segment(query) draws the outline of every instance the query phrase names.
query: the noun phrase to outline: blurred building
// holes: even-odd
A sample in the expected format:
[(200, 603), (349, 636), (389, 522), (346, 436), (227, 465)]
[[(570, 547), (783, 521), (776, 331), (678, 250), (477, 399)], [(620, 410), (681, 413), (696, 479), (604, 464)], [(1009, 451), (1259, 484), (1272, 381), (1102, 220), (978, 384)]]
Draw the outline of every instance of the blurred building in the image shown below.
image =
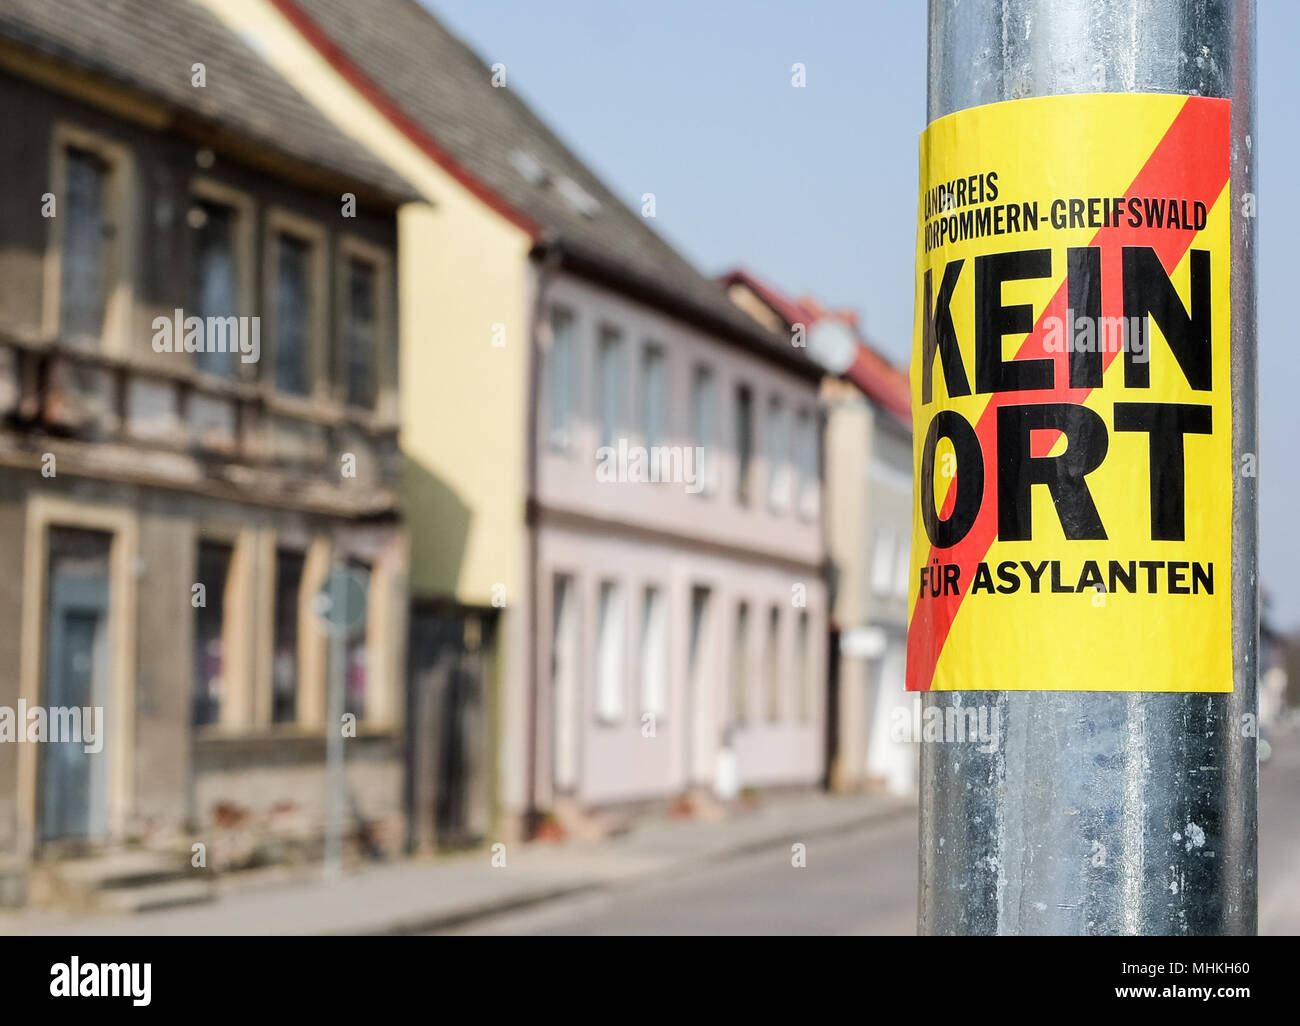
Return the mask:
[(189, 866), (192, 841), (204, 843), (209, 864), (259, 858), (261, 844), (319, 844), (325, 786), (327, 640), (312, 602), (331, 561), (348, 563), (369, 599), (345, 645), (346, 709), (358, 722), (349, 750), (349, 828), (372, 846), (401, 843), (406, 544), (397, 516), (396, 207), (413, 194), (405, 182), (337, 129), (204, 7), (189, 0), (6, 0), (0, 7), (0, 116), (6, 138), (0, 162), (0, 560), (0, 702), (30, 731), (39, 710), (104, 710), (100, 752), (74, 742), (0, 744), (0, 849), (17, 896), (30, 860), (132, 847), (173, 850), (168, 866)]
[(403, 447), (406, 458), (405, 499), (412, 526), (412, 835), (417, 844), (483, 834), (498, 800), (507, 828), (551, 810), (575, 826), (607, 811), (692, 793), (731, 795), (746, 787), (814, 785), (820, 778), (824, 747), (825, 595), (817, 391), (820, 374), (785, 335), (755, 324), (651, 230), (655, 198), (647, 194), (630, 211), (518, 99), (504, 65), (486, 66), (426, 11), (408, 0), (204, 0), (345, 130), (418, 186), (430, 204), (401, 215)]
[(895, 367), (869, 345), (858, 328), (855, 315), (827, 309), (811, 297), (789, 298), (744, 270), (736, 270), (721, 278), (733, 301), (774, 330), (803, 333), (810, 352), (830, 370), (821, 389), (827, 422), (825, 459), (828, 544), (833, 567), (832, 627), (837, 659), (832, 672), (827, 776), (836, 790), (854, 790), (870, 782), (902, 794), (915, 793), (919, 762), (915, 745), (894, 736), (901, 715), (911, 724), (911, 703), (904, 691), (908, 605), (908, 568), (913, 505), (910, 400), (907, 372)]
[(1259, 633), (1259, 677), (1257, 685), (1257, 706), (1260, 729), (1270, 729), (1280, 726), (1300, 703), (1296, 694), (1296, 647), (1292, 638), (1278, 628), (1270, 591), (1265, 587), (1261, 593)]

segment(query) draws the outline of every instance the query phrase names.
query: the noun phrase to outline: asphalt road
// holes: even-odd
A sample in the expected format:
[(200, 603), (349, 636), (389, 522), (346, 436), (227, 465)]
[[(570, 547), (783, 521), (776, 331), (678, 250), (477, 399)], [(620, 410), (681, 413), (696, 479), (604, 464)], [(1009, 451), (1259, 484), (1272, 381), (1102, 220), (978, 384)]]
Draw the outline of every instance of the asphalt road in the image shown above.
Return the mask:
[[(849, 833), (808, 842), (805, 868), (794, 868), (790, 851), (779, 849), (756, 853), (680, 877), (611, 892), (560, 901), (531, 910), (484, 919), (450, 932), (461, 934), (604, 935), (655, 934), (914, 935), (917, 880), (917, 833), (914, 819), (902, 817)], [(1260, 933), (1300, 935), (1300, 737), (1274, 738), (1272, 757), (1261, 770)]]
[(753, 854), (674, 880), (559, 902), (535, 910), (486, 919), (452, 932), (460, 934), (605, 935), (675, 934), (781, 934), (785, 935), (914, 934), (917, 869), (915, 820), (905, 816), (850, 833), (807, 842), (805, 867), (795, 869), (791, 850), (777, 849)]

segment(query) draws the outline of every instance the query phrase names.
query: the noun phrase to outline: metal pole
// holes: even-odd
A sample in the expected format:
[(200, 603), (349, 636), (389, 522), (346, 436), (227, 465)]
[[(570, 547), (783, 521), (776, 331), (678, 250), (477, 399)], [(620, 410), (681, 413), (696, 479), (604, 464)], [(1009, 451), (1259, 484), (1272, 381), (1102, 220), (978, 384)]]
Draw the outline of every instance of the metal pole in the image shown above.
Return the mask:
[(347, 579), (340, 566), (331, 574), (329, 591), (330, 615), (325, 621), (329, 626), (330, 644), (326, 736), (327, 785), (327, 815), (325, 841), (324, 870), (327, 879), (339, 879), (342, 875), (342, 845), (345, 779), (342, 722), (344, 711), (344, 681), (347, 633), (349, 624), (348, 609)]
[[(920, 879), (919, 930), (925, 934), (1252, 934), (1257, 926), (1257, 759), (1255, 738), (1242, 728), (1256, 712), (1258, 627), (1257, 478), (1237, 470), (1233, 501), (1233, 693), (963, 692), (960, 699), (998, 709), (1002, 726), (1001, 750), (985, 754), (973, 746), (921, 745)], [(1232, 101), (1232, 182), (1231, 361), (1235, 464), (1258, 452), (1254, 218), (1242, 216), (1243, 196), (1255, 190), (1254, 0), (929, 0), (928, 120), (977, 105), (1025, 97), (1090, 92), (1149, 92), (1229, 97)], [(1191, 858), (1182, 837), (1189, 823), (1204, 831), (1205, 845)], [(926, 692), (925, 707), (951, 705), (953, 695)]]

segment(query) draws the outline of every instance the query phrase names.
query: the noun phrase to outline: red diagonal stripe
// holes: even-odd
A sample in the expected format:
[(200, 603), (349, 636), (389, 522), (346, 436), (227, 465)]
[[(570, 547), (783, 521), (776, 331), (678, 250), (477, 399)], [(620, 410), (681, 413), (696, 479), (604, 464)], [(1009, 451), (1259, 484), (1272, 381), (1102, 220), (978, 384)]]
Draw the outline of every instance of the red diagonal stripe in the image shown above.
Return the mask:
[[(1229, 178), (1230, 101), (1194, 96), (1188, 99), (1124, 196), (1137, 197), (1201, 199), (1211, 210)], [(976, 426), (986, 466), (983, 500), (975, 524), (960, 544), (945, 550), (931, 547), (926, 562), (935, 559), (961, 567), (960, 579), (967, 587), (979, 562), (985, 558), (997, 532), (996, 416), (1000, 406), (1028, 402), (1085, 402), (1091, 391), (1061, 385), (1051, 391), (993, 393)], [(929, 690), (939, 658), (964, 595), (918, 599), (908, 632), (907, 690)], [(1167, 270), (1177, 266), (1197, 233), (1192, 230), (1130, 228), (1125, 224), (1098, 230), (1090, 245), (1101, 247), (1102, 268), (1119, 268), (1122, 246), (1152, 245)], [(1049, 358), (1055, 361), (1055, 381), (1068, 383), (1068, 353), (1047, 352), (1044, 345), (1044, 320), (1050, 315), (1064, 320), (1068, 301), (1067, 286), (1063, 281), (1017, 353), (1015, 358)], [(1122, 308), (1122, 284), (1114, 271), (1103, 274), (1102, 310), (1112, 317)], [(1059, 434), (1045, 431), (1035, 434), (1031, 448), (1034, 456), (1046, 456)], [(958, 484), (954, 478), (944, 505), (943, 515), (949, 515)], [(1107, 367), (1117, 353), (1105, 351), (1102, 359)]]

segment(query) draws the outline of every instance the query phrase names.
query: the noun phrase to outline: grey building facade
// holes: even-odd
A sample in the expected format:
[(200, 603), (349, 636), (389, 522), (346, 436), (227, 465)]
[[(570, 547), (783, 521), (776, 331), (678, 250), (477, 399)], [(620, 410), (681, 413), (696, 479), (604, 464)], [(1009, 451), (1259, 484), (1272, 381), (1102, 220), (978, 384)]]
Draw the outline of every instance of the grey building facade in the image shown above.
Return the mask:
[[(248, 865), (290, 846), (310, 852), (319, 844), (324, 811), (326, 732), (338, 728), (347, 736), (349, 834), (371, 850), (401, 843), (406, 544), (397, 504), (396, 208), (411, 196), (407, 185), (346, 139), (198, 4), (11, 1), (0, 12), (0, 235), (0, 557), (0, 738), (0, 803), (0, 873), (8, 901), (21, 901), (61, 859), (134, 848), (183, 865)], [(344, 645), (344, 722), (326, 723), (330, 642), (315, 597), (331, 566), (346, 566), (359, 594)], [(68, 739), (74, 709), (82, 713), (81, 738)]]

